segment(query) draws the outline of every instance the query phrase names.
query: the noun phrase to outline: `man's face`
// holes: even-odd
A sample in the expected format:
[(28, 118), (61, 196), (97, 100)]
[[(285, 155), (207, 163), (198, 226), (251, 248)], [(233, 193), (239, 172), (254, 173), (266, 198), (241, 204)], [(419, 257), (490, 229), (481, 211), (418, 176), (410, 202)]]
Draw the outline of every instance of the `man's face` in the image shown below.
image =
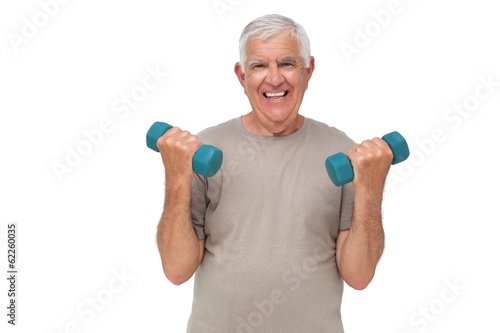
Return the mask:
[(314, 60), (311, 56), (309, 68), (305, 68), (304, 62), (299, 53), (299, 44), (294, 38), (284, 34), (278, 34), (267, 40), (250, 39), (247, 45), (247, 62), (244, 74), (239, 63), (235, 67), (235, 71), (243, 87), (252, 107), (253, 115), (261, 127), (267, 132), (274, 135), (289, 134), (287, 130), (295, 126), (300, 106), (310, 78), (314, 69)]

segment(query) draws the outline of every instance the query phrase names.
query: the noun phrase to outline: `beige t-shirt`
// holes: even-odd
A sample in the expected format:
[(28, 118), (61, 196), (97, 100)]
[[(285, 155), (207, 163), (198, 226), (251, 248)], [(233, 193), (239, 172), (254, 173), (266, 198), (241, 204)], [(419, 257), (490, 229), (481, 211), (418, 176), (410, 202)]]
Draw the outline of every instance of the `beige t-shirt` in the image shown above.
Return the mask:
[(340, 310), (343, 284), (336, 265), (335, 246), (339, 230), (350, 228), (353, 204), (353, 191), (351, 183), (338, 188), (330, 181), (325, 166), (326, 157), (340, 151), (346, 151), (355, 143), (342, 132), (306, 117), (302, 127), (291, 135), (280, 137), (268, 137), (256, 136), (245, 129), (240, 118), (236, 118), (198, 134), (203, 143), (217, 146), (223, 151), (224, 159), (221, 169), (212, 178), (194, 177), (191, 208), (194, 229), (199, 239), (205, 239), (205, 251), (204, 258), (195, 275), (192, 311), (188, 326), (188, 333), (276, 332), (343, 332)]

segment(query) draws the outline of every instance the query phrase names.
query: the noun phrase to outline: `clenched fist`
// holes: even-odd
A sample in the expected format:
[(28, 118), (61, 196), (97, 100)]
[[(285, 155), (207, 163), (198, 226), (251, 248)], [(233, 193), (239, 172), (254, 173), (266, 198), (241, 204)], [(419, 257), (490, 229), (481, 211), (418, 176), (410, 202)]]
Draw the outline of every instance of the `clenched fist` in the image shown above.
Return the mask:
[(177, 127), (173, 127), (158, 139), (157, 146), (160, 151), (166, 173), (167, 179), (173, 179), (192, 178), (194, 174), (192, 164), (193, 156), (197, 150), (202, 144), (198, 137), (192, 134), (188, 131), (184, 131)]
[(350, 150), (346, 154), (352, 164), (354, 173), (353, 186), (365, 186), (371, 189), (378, 190), (382, 190), (393, 159), (393, 153), (387, 142), (377, 137), (371, 140), (366, 140), (361, 143), (356, 145)]

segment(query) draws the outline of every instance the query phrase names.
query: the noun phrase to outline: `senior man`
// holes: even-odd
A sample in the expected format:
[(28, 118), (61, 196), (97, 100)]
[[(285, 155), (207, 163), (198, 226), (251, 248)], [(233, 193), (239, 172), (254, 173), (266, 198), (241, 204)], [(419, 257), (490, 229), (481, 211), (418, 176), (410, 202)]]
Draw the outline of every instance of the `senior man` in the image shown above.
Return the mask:
[[(343, 332), (340, 308), (344, 282), (356, 289), (364, 289), (372, 280), (384, 246), (381, 210), (384, 184), (392, 159), (392, 151), (383, 140), (376, 138), (356, 144), (338, 129), (306, 117), (298, 112), (314, 70), (315, 60), (310, 54), (310, 42), (303, 27), (290, 19), (279, 15), (266, 15), (253, 21), (245, 27), (240, 38), (240, 60), (233, 69), (250, 103), (251, 112), (205, 130), (196, 136), (177, 128), (170, 129), (157, 142), (165, 168), (166, 186), (164, 209), (158, 228), (157, 239), (164, 272), (171, 283), (180, 284), (195, 276), (192, 310), (187, 331), (191, 333), (226, 332)], [(202, 143), (218, 146), (224, 153), (224, 164), (214, 177), (203, 178), (192, 171), (192, 156)], [(329, 179), (324, 164), (326, 157), (343, 150), (351, 160), (355, 175), (353, 182), (341, 187), (334, 186)]]

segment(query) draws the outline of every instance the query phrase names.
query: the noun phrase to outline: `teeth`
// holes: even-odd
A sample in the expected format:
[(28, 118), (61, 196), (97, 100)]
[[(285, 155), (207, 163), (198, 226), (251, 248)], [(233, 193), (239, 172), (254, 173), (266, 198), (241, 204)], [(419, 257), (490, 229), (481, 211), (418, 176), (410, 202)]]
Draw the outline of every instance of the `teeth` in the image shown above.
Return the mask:
[(265, 96), (268, 97), (282, 97), (284, 96), (286, 92), (284, 91), (280, 92), (270, 93), (265, 93)]

